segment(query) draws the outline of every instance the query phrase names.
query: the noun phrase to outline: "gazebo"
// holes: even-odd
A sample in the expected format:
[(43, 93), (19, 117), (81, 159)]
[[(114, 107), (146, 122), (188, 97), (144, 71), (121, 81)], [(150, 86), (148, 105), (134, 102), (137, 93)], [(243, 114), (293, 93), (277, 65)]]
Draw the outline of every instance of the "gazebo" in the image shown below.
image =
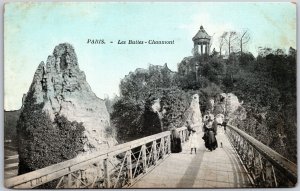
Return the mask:
[(204, 29), (203, 26), (201, 26), (199, 31), (198, 32), (192, 39), (194, 43), (194, 49), (193, 53), (195, 57), (195, 55), (200, 55), (209, 54), (210, 52), (210, 45), (211, 35), (210, 37)]

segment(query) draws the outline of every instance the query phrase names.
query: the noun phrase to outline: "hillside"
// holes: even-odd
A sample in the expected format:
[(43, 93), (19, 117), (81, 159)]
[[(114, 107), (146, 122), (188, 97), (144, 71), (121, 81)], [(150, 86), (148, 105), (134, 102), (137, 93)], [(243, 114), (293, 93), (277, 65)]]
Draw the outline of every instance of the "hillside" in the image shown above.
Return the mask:
[[(289, 53), (285, 54), (282, 50), (272, 50), (268, 48), (266, 50), (262, 48), (256, 58), (250, 53), (231, 53), (227, 60), (217, 54), (207, 55), (196, 55), (184, 58), (178, 65), (178, 72), (170, 72), (166, 66), (161, 67), (150, 65), (148, 69), (138, 70), (129, 73), (120, 83), (120, 89), (121, 95), (119, 99), (113, 106), (112, 121), (116, 127), (119, 137), (133, 137), (137, 138), (157, 132), (157, 129), (146, 126), (152, 121), (147, 118), (149, 113), (157, 119), (161, 117), (161, 130), (167, 130), (173, 127), (179, 127), (184, 122), (185, 118), (184, 114), (188, 107), (191, 95), (195, 94), (199, 94), (199, 101), (202, 114), (206, 113), (212, 109), (210, 103), (211, 99), (218, 103), (218, 96), (222, 93), (231, 94), (237, 96), (238, 100), (243, 104), (241, 108), (237, 108), (235, 117), (231, 115), (231, 120), (232, 124), (238, 127), (291, 160), (297, 162), (297, 139), (296, 134), (297, 130), (296, 121), (296, 49), (290, 48)], [(160, 110), (156, 112), (148, 108), (155, 103), (154, 100), (159, 100), (160, 104)], [(229, 111), (223, 111), (225, 115)]]
[(20, 110), (15, 110), (13, 111), (4, 111), (4, 139), (7, 140), (12, 140), (14, 143), (16, 140), (17, 133), (16, 130), (17, 122), (19, 118), (20, 114)]

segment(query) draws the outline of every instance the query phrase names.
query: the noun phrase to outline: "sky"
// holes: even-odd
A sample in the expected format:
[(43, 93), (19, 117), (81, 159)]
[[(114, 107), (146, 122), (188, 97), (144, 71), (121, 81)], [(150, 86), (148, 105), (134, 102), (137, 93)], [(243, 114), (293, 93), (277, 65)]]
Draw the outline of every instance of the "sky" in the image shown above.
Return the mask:
[[(162, 65), (166, 63), (171, 70), (177, 71), (177, 65), (185, 57), (192, 56), (193, 43), (192, 39), (202, 25), (208, 34), (212, 36), (212, 48), (218, 49), (218, 37), (225, 31), (235, 31), (240, 32), (248, 29), (251, 39), (246, 48), (256, 56), (258, 47), (282, 48), (287, 51), (290, 46), (296, 48), (296, 5), (289, 3), (199, 3), (192, 2), (188, 3), (144, 3), (81, 3), (72, 3), (9, 3), (5, 4), (4, 17), (4, 110), (11, 110), (21, 109), (23, 94), (28, 92), (34, 73), (41, 61), (47, 62), (47, 57), (51, 55), (56, 45), (66, 42), (72, 44), (76, 52), (80, 69), (85, 72), (87, 80), (92, 89), (99, 98), (112, 97), (119, 94), (119, 84), (121, 79), (130, 72), (138, 68), (147, 68), (149, 64)], [(145, 41), (152, 40), (175, 40), (173, 45), (152, 45), (148, 44), (138, 45), (127, 44), (123, 45), (117, 44), (118, 40), (141, 40)], [(103, 39), (107, 44), (87, 44), (88, 39)]]

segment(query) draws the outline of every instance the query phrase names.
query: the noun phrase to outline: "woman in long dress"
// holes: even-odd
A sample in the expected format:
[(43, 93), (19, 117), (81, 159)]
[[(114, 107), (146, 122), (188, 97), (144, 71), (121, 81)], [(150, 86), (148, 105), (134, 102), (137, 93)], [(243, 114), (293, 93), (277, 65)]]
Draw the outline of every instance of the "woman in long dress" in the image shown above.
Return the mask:
[(218, 146), (217, 140), (215, 136), (216, 136), (217, 130), (216, 128), (213, 128), (213, 120), (210, 118), (204, 126), (205, 133), (204, 134), (203, 138), (205, 142), (205, 147), (209, 150), (211, 151), (216, 149)]
[(178, 153), (182, 151), (181, 140), (178, 132), (176, 128), (172, 128), (171, 131), (171, 153)]

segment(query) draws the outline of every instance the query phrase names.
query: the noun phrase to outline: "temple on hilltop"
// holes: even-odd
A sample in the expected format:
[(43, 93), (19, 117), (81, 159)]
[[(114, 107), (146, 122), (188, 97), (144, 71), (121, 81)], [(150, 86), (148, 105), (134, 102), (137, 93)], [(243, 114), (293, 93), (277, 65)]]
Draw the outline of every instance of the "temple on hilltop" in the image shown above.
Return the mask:
[(193, 55), (195, 56), (197, 55), (201, 55), (208, 54), (209, 56), (210, 50), (210, 46), (211, 36), (207, 34), (207, 33), (204, 29), (202, 25), (201, 24), (200, 29), (197, 33), (192, 39), (194, 43)]
[(196, 72), (196, 77), (200, 66), (202, 62), (205, 62), (205, 57), (200, 58), (196, 56), (209, 55), (210, 55), (210, 51), (211, 41), (212, 37), (205, 31), (203, 26), (200, 26), (200, 29), (192, 39), (194, 43), (194, 47), (192, 52), (193, 56), (186, 57), (179, 63), (177, 67), (178, 69), (178, 73), (182, 75), (187, 75), (192, 72)]

